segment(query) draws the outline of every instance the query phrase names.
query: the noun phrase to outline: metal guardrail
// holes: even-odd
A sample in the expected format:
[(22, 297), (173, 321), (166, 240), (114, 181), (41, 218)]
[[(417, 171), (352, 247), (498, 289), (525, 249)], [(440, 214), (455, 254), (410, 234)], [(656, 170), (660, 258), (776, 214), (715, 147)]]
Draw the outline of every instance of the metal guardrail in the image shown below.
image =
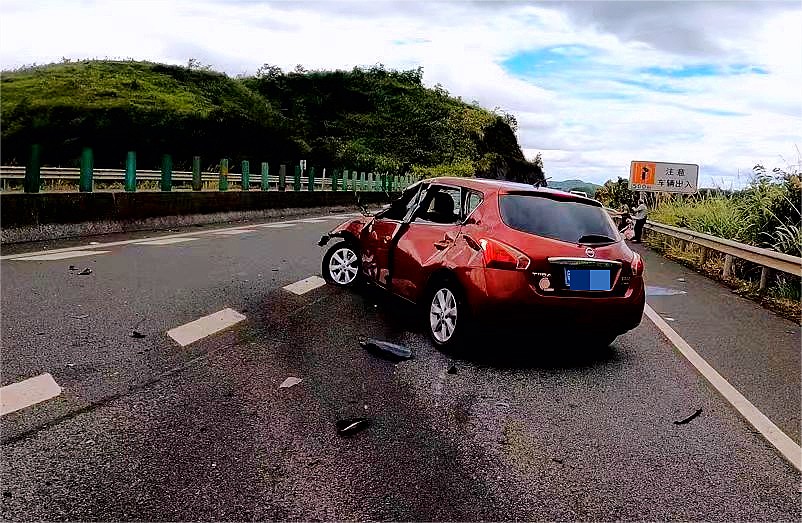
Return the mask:
[[(724, 254), (725, 258), (723, 276), (729, 278), (732, 274), (732, 267), (734, 258), (745, 260), (762, 267), (759, 289), (763, 290), (767, 287), (771, 269), (777, 271), (802, 277), (802, 258), (771, 250), (716, 237), (708, 234), (664, 224), (648, 220), (645, 226), (647, 230), (673, 238), (695, 244), (704, 248), (702, 253), (703, 261), (707, 256), (708, 250)], [(611, 216), (620, 216), (620, 212), (605, 208)]]
[[(79, 181), (81, 171), (77, 168), (63, 168), (41, 167), (41, 180), (60, 180)], [(93, 170), (93, 179), (97, 181), (124, 182), (125, 176), (125, 171), (121, 169), (97, 169)], [(19, 180), (25, 180), (25, 166), (2, 166), (0, 170), (0, 179)], [(141, 170), (137, 169), (136, 174), (137, 181), (161, 181), (161, 170)], [(172, 181), (191, 183), (192, 179), (192, 171), (172, 171)], [(219, 178), (219, 172), (201, 172), (201, 178), (202, 182), (217, 182)], [(331, 177), (314, 176), (315, 186), (331, 186)], [(252, 186), (259, 186), (261, 182), (261, 176), (253, 173), (248, 183)], [(241, 174), (228, 173), (227, 177), (230, 182), (241, 182)], [(268, 182), (272, 184), (279, 184), (279, 175), (268, 175)], [(289, 173), (285, 179), (287, 185), (291, 186), (293, 182), (293, 174)], [(305, 187), (308, 183), (308, 177), (302, 175), (301, 182)]]
[(647, 220), (646, 228), (653, 231), (675, 238), (691, 242), (709, 249), (779, 271), (795, 275), (802, 276), (802, 258), (771, 250), (716, 237), (711, 235), (677, 227), (667, 225)]

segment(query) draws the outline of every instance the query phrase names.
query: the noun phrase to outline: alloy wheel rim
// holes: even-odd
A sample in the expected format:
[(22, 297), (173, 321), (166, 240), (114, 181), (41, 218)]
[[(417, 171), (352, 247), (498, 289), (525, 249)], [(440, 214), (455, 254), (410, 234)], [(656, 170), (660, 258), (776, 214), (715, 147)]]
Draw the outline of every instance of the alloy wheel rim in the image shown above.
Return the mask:
[(456, 300), (452, 292), (446, 288), (442, 288), (434, 294), (430, 307), (430, 327), (433, 335), (438, 342), (445, 343), (453, 336), (455, 330), (457, 319), (457, 307)]
[(356, 253), (351, 248), (343, 247), (335, 251), (332, 255), (329, 261), (329, 273), (332, 279), (337, 283), (343, 285), (350, 284), (356, 278), (358, 270)]

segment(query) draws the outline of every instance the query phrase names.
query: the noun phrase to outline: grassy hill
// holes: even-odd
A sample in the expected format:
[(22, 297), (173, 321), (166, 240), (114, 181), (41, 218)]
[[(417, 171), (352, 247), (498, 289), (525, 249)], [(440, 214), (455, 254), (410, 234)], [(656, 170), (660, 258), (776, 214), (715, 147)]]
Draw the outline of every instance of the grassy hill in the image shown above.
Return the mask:
[(596, 184), (576, 179), (570, 179), (572, 180), (558, 181), (548, 180), (548, 187), (565, 191), (576, 190), (587, 193), (589, 197), (594, 197), (597, 189), (602, 186)]
[(398, 172), (409, 171), (426, 176), (442, 174), (472, 175), (528, 181), (543, 179), (540, 167), (525, 160), (510, 125), (514, 119), (459, 100), (439, 87), (430, 90), (421, 84), (422, 70), (389, 71), (381, 67), (343, 71), (284, 72), (274, 67), (263, 67), (254, 77), (234, 78), (203, 68), (128, 61), (89, 61), (42, 66), (1, 73), (2, 163), (24, 163), (30, 143), (41, 143), (46, 164), (75, 166), (82, 146), (94, 147), (97, 167), (121, 166), (126, 150), (136, 150), (141, 167), (156, 167), (162, 153), (172, 153), (176, 169), (189, 165), (192, 155), (201, 154), (205, 165), (213, 165), (223, 157), (231, 158), (234, 169), (240, 160), (295, 163), (304, 158), (312, 165)]

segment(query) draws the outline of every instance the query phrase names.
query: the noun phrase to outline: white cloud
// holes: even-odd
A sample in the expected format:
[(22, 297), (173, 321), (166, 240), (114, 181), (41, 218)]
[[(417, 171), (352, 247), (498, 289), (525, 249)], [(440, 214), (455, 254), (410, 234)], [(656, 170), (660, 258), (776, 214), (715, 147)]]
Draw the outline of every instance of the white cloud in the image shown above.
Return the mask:
[[(542, 151), (547, 173), (555, 179), (582, 178), (597, 182), (616, 176), (626, 176), (630, 160), (647, 159), (700, 163), (703, 184), (716, 183), (708, 173), (734, 176), (760, 162), (773, 167), (799, 143), (802, 124), (802, 11), (798, 3), (580, 2), (529, 4), (508, 3), (370, 2), (265, 2), (208, 0), (81, 2), (3, 0), (0, 6), (0, 62), (4, 68), (71, 58), (130, 58), (177, 63), (196, 58), (230, 74), (252, 73), (265, 62), (290, 70), (298, 63), (308, 68), (344, 68), (381, 63), (394, 68), (424, 67), (424, 80), (429, 86), (439, 83), (468, 102), (474, 100), (491, 109), (498, 106), (517, 115), (521, 145), (529, 158)], [(765, 69), (767, 73), (661, 79), (642, 72), (648, 67), (679, 68), (701, 64), (728, 66), (741, 64)], [(503, 66), (505, 60), (539, 49), (551, 49), (554, 56), (566, 61), (521, 77)]]

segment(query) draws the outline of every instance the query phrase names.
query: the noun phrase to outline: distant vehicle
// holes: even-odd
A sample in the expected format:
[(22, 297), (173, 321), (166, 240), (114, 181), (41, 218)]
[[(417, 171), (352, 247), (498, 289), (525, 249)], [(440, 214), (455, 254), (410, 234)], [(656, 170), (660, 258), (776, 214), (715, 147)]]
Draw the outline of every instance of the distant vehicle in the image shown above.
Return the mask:
[(588, 198), (588, 194), (586, 192), (577, 190), (569, 190), (570, 194), (572, 194)]
[(438, 178), (421, 181), (407, 188), (397, 201), (374, 216), (363, 216), (343, 223), (321, 238), (321, 247), (334, 238), (342, 239), (326, 251), (322, 264), (323, 277), (335, 285), (352, 286), (360, 277), (420, 306), (426, 314), (429, 335), (438, 347), (453, 346), (464, 340), (474, 319), (513, 322), (516, 317), (539, 326), (540, 332), (551, 331), (561, 324), (570, 328), (572, 333), (586, 334), (601, 345), (609, 345), (616, 337), (640, 324), (645, 301), (642, 258), (625, 244), (604, 207), (598, 201), (561, 191), (508, 182), (458, 178)]

